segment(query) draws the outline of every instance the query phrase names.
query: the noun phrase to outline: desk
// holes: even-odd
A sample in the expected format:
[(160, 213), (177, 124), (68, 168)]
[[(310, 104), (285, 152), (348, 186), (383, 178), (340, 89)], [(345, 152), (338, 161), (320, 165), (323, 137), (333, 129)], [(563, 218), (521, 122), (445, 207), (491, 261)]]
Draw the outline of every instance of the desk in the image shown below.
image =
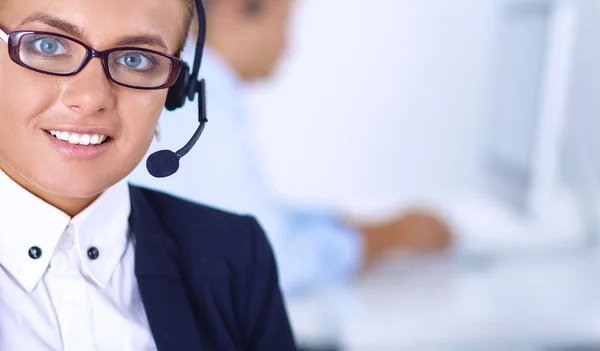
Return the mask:
[(538, 350), (542, 347), (581, 344), (600, 344), (600, 255), (576, 254), (506, 260), (442, 259), (423, 262), (400, 262), (388, 265), (350, 286), (326, 291), (308, 298), (289, 302), (290, 316), (299, 341), (309, 344), (327, 344), (336, 343), (344, 350), (354, 351), (371, 350), (412, 350), (416, 351), (445, 350), (487, 351), (506, 350)]

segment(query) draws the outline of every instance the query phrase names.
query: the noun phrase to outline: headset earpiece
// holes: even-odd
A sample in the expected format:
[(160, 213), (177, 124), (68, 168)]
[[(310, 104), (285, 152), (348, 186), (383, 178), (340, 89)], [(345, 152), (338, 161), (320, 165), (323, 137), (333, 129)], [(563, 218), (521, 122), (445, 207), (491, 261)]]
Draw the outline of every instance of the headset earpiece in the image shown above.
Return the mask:
[(172, 111), (177, 109), (183, 107), (188, 97), (188, 93), (190, 80), (190, 69), (187, 63), (183, 62), (181, 70), (177, 80), (174, 85), (170, 87), (168, 93), (166, 101), (165, 106), (167, 110)]

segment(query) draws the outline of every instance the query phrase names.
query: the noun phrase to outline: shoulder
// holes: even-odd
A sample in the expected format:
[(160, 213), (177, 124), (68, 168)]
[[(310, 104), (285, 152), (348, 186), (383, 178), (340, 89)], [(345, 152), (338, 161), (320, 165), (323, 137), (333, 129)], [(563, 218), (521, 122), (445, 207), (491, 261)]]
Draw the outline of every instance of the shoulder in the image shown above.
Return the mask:
[(196, 203), (158, 191), (130, 185), (132, 207), (139, 206), (145, 207), (143, 216), (151, 216), (155, 218), (161, 234), (172, 238), (180, 249), (191, 262), (188, 267), (210, 267), (213, 273), (227, 267), (242, 270), (257, 263), (256, 255), (272, 254), (270, 245), (261, 227), (253, 216), (238, 214)]
[(133, 230), (137, 239), (136, 226), (145, 232), (140, 238), (146, 245), (137, 244), (146, 248), (145, 252), (138, 252), (138, 262), (146, 261), (150, 272), (163, 269), (171, 262), (174, 270), (179, 270), (185, 281), (196, 317), (200, 325), (208, 325), (207, 335), (216, 335), (213, 325), (225, 325), (231, 332), (232, 343), (249, 350), (295, 350), (295, 343), (279, 286), (278, 273), (273, 252), (265, 234), (256, 220), (250, 216), (239, 215), (183, 200), (157, 191), (131, 186), (130, 190), (132, 205)]
[(154, 209), (160, 212), (166, 219), (181, 220), (187, 225), (194, 224), (228, 225), (239, 222), (248, 222), (248, 216), (234, 213), (188, 200), (160, 191), (138, 186), (131, 185), (129, 191), (142, 197), (151, 204)]

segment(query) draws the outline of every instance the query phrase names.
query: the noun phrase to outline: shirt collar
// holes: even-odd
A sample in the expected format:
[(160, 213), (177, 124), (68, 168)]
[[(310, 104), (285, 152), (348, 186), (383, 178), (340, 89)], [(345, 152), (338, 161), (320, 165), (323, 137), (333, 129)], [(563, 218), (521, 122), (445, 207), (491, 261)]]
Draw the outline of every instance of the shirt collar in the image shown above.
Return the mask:
[[(27, 291), (32, 291), (44, 274), (53, 255), (59, 241), (68, 225), (73, 227), (83, 273), (101, 287), (106, 287), (127, 245), (128, 216), (130, 212), (129, 189), (127, 184), (123, 181), (105, 191), (92, 205), (72, 219), (68, 215), (33, 195), (16, 183), (0, 170), (0, 244), (0, 265)], [(98, 249), (99, 255), (96, 260), (91, 260), (86, 256), (90, 246)], [(37, 259), (30, 258), (29, 251), (34, 247), (41, 250), (41, 256)]]
[[(83, 269), (92, 280), (102, 288), (107, 286), (127, 246), (129, 238), (128, 232), (129, 228), (128, 221), (131, 209), (129, 190), (127, 181), (121, 181), (104, 192), (98, 199), (70, 221), (76, 234), (76, 244), (78, 245)], [(98, 259), (92, 260), (88, 258), (88, 251), (92, 248), (98, 249)]]

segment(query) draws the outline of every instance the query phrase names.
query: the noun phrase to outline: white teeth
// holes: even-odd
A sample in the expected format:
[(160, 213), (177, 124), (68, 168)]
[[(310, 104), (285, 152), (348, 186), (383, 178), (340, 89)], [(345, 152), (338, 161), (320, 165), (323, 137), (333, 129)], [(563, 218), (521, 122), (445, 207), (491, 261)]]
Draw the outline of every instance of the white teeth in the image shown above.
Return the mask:
[(87, 134), (85, 134), (80, 137), (79, 142), (80, 145), (89, 145), (90, 143), (90, 141), (91, 137)]
[(71, 134), (68, 140), (70, 144), (79, 144), (79, 140), (80, 138), (79, 134), (75, 133), (71, 133)]
[(50, 134), (61, 140), (66, 141), (72, 144), (79, 145), (97, 145), (102, 143), (107, 140), (107, 135), (103, 135), (93, 134), (94, 135), (86, 134), (82, 134), (57, 131), (51, 130)]

